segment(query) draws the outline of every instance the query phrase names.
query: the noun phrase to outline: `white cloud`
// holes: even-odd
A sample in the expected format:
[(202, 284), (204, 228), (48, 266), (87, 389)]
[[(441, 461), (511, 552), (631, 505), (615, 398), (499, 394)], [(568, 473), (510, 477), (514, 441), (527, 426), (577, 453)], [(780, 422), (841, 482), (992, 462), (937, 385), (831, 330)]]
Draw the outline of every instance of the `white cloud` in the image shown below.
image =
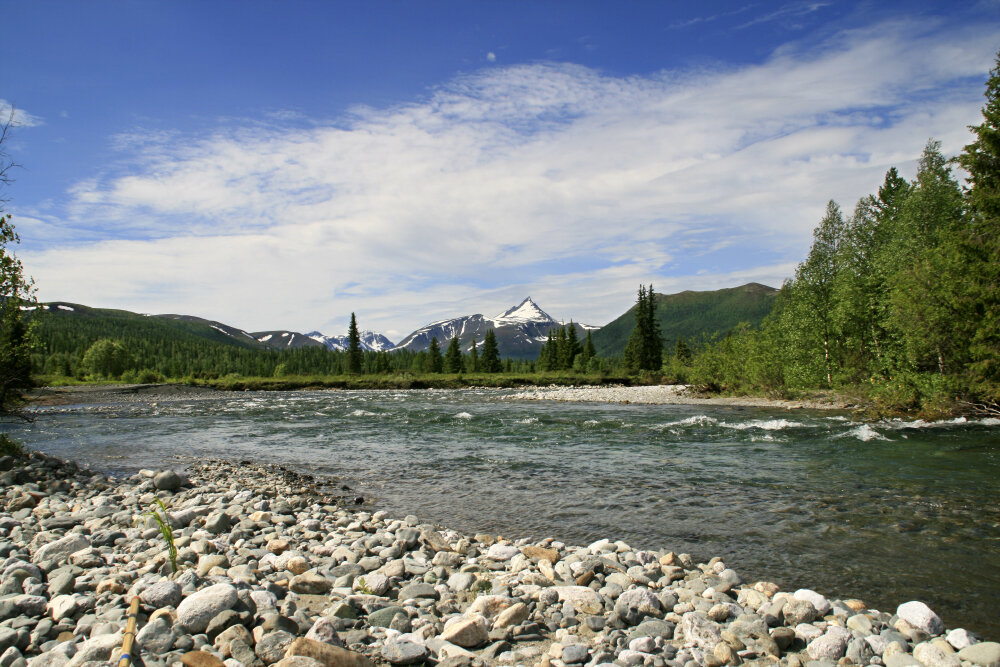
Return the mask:
[(7, 123), (9, 120), (14, 127), (29, 127), (43, 125), (43, 120), (39, 117), (29, 113), (4, 99), (0, 99), (0, 123)]
[(486, 57), (487, 61), (492, 63), (496, 62), (497, 58), (496, 54), (492, 51), (491, 51), (487, 53)]
[(977, 121), (983, 84), (969, 81), (986, 73), (992, 62), (996, 31), (990, 27), (930, 36), (915, 24), (897, 23), (841, 34), (807, 52), (790, 45), (761, 65), (718, 71), (665, 71), (652, 76), (614, 77), (572, 64), (546, 63), (493, 68), (457, 78), (414, 103), (383, 109), (360, 107), (336, 123), (289, 127), (248, 122), (201, 137), (131, 133), (116, 140), (132, 161), (127, 170), (102, 173), (74, 187), (66, 224), (92, 221), (106, 231), (103, 242), (50, 245), (23, 255), (45, 298), (150, 311), (181, 311), (220, 319), (241, 327), (341, 331), (354, 310), (363, 324), (398, 338), (427, 321), (474, 311), (498, 312), (529, 294), (554, 315), (602, 325), (628, 308), (637, 282), (655, 282), (659, 291), (724, 287), (753, 279), (777, 286), (803, 254), (829, 197), (850, 209), (857, 198), (874, 190), (890, 165), (910, 171), (928, 136), (939, 138), (951, 153), (969, 141), (966, 125)]

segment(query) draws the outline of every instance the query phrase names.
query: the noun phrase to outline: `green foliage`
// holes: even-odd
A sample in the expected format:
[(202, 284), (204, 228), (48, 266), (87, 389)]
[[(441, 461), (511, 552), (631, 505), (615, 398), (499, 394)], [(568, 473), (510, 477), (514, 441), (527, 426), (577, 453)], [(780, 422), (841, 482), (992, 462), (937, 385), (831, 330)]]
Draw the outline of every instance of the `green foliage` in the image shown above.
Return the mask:
[(360, 347), (360, 338), (355, 315), (352, 311), (349, 328), (348, 337), (349, 341), (348, 350), (348, 371), (352, 373), (361, 373), (363, 369), (363, 358), (362, 351)]
[(35, 301), (32, 282), (24, 276), (22, 262), (10, 251), (10, 246), (19, 243), (19, 238), (9, 217), (0, 215), (0, 418), (12, 416), (27, 418), (21, 410), (24, 392), (32, 386), (31, 373), (31, 354), (35, 339), (33, 328), (23, 315), (24, 309), (38, 306)]
[(173, 574), (178, 571), (177, 562), (177, 557), (178, 553), (176, 548), (167, 508), (161, 499), (155, 498), (150, 509), (142, 513), (141, 517), (150, 517), (156, 523), (167, 546), (168, 550), (168, 557)]
[(111, 379), (119, 379), (123, 373), (133, 365), (133, 361), (122, 341), (106, 339), (97, 340), (88, 348), (83, 357), (82, 366), (87, 372), (95, 376)]
[(23, 444), (8, 437), (7, 434), (0, 434), (0, 456), (11, 456), (18, 459), (26, 458), (27, 453)]
[(426, 352), (426, 360), (424, 364), (424, 371), (431, 373), (441, 373), (443, 370), (443, 361), (436, 337), (432, 337), (428, 348)]
[(444, 368), (447, 373), (459, 373), (463, 371), (464, 365), (462, 356), (457, 335), (451, 338), (444, 360)]
[(646, 290), (645, 286), (640, 285), (635, 310), (635, 325), (626, 345), (624, 353), (624, 362), (627, 368), (633, 371), (658, 371), (662, 365), (663, 342), (655, 315), (655, 298), (652, 285)]
[(477, 578), (470, 588), (470, 591), (477, 596), (489, 594), (492, 590), (492, 585), (491, 581), (485, 578)]
[(375, 594), (373, 590), (367, 584), (364, 577), (360, 577), (356, 583), (356, 588), (357, 592), (366, 595), (373, 595)]
[(499, 373), (502, 369), (496, 337), (493, 329), (488, 329), (485, 335), (480, 362), (480, 367), (483, 372), (488, 373)]

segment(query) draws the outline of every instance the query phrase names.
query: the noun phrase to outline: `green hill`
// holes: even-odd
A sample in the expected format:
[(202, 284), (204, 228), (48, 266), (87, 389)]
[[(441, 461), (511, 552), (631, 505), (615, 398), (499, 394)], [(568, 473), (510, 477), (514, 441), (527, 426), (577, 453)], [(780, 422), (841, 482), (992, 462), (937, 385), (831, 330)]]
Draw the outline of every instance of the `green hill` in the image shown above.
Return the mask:
[[(675, 294), (656, 294), (656, 318), (659, 324), (666, 350), (672, 351), (679, 337), (690, 343), (705, 340), (716, 334), (723, 334), (742, 322), (747, 322), (756, 328), (772, 309), (778, 290), (758, 283), (750, 283), (742, 286), (711, 291), (686, 291)], [(635, 322), (634, 305), (628, 311), (593, 334), (593, 342), (599, 356), (610, 357), (622, 355), (627, 341)]]

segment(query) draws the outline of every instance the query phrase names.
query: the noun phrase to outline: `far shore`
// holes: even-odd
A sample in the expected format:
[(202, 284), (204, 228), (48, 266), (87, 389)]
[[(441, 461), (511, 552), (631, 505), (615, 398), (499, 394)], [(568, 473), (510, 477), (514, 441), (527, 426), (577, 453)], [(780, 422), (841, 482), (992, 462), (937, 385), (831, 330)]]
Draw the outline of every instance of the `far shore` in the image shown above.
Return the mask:
[[(659, 405), (675, 404), (773, 408), (786, 410), (807, 409), (832, 410), (848, 410), (857, 406), (835, 396), (791, 400), (751, 396), (717, 396), (700, 394), (689, 385), (667, 385), (636, 386), (614, 385), (592, 386), (552, 386), (527, 388), (506, 398), (510, 400), (531, 400)], [(28, 394), (29, 405), (33, 407), (52, 407), (78, 405), (173, 402), (222, 398), (232, 394), (233, 390), (181, 384), (165, 383), (161, 384), (128, 384), (84, 385), (37, 388)], [(315, 387), (324, 390), (338, 389)]]

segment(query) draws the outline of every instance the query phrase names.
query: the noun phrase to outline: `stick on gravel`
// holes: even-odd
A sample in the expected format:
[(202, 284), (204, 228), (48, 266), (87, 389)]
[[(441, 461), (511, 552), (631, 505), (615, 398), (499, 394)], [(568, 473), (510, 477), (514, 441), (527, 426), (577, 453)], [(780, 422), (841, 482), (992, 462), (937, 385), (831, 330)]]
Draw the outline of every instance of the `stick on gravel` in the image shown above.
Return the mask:
[(118, 667), (127, 667), (131, 664), (132, 658), (131, 653), (135, 637), (140, 598), (136, 595), (131, 602), (127, 618), (127, 624), (123, 642), (121, 654), (118, 663)]

